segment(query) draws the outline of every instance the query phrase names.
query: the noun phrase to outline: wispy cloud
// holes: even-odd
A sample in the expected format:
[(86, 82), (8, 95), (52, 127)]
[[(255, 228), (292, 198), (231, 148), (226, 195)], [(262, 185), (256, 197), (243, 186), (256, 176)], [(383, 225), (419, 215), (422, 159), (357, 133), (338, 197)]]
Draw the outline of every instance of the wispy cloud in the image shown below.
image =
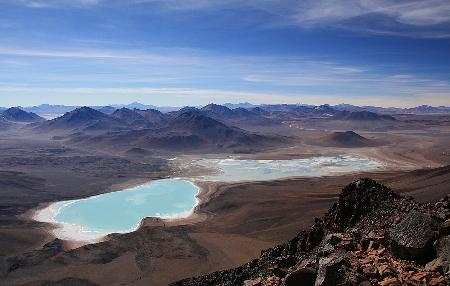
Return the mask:
[[(188, 11), (199, 10), (214, 10), (219, 11), (223, 9), (232, 7), (244, 10), (259, 10), (272, 15), (273, 27), (280, 24), (295, 25), (306, 29), (323, 28), (337, 28), (367, 33), (402, 36), (429, 38), (443, 38), (450, 37), (448, 30), (450, 23), (450, 2), (446, 0), (306, 0), (302, 1), (290, 0), (271, 0), (225, 1), (189, 0), (185, 1), (169, 0), (138, 0), (127, 3), (156, 5), (160, 8), (176, 11), (184, 10)], [(266, 22), (269, 18), (265, 18), (262, 25), (267, 26), (272, 24)]]
[(6, 0), (12, 3), (24, 6), (30, 8), (54, 8), (58, 7), (77, 6), (90, 6), (99, 4), (102, 0)]
[(450, 2), (446, 0), (346, 0), (339, 1), (331, 0), (315, 0), (313, 1), (305, 1), (298, 5), (294, 13), (289, 15), (293, 22), (302, 27), (310, 29), (318, 27), (338, 28), (365, 33), (427, 38), (444, 38), (449, 37), (448, 29), (450, 22)]
[[(67, 82), (79, 79), (100, 81), (104, 79), (119, 80), (123, 82), (145, 82), (165, 79), (188, 79), (205, 82), (214, 79), (220, 82), (270, 82), (265, 78), (278, 78), (277, 84), (307, 85), (314, 86), (344, 82), (358, 78), (367, 72), (367, 67), (349, 66), (329, 61), (319, 61), (298, 57), (270, 56), (234, 56), (210, 53), (201, 50), (167, 49), (150, 51), (121, 49), (111, 50), (87, 49), (65, 50), (48, 50), (13, 48), (0, 48), (0, 55), (5, 63), (27, 63), (27, 69), (19, 71), (25, 81), (27, 73), (31, 73), (34, 79), (38, 78), (42, 81), (60, 78)], [(81, 70), (80, 75), (72, 71), (69, 77), (66, 73), (62, 78), (59, 74), (52, 74), (52, 70), (62, 69)], [(41, 67), (44, 63), (48, 68), (47, 73), (43, 72)], [(37, 74), (33, 72), (35, 66), (42, 71)], [(93, 78), (89, 74), (96, 74)]]
[(353, 94), (355, 89), (366, 90), (365, 94), (377, 94), (387, 96), (397, 96), (401, 94), (421, 96), (422, 93), (450, 93), (450, 82), (431, 78), (425, 78), (412, 75), (394, 75), (390, 76), (382, 73), (366, 73), (354, 75), (333, 75), (332, 73), (322, 70), (317, 70), (310, 73), (301, 72), (288, 74), (280, 72), (276, 73), (262, 73), (245, 76), (243, 80), (251, 82), (271, 84), (281, 86), (318, 87), (316, 88), (331, 87), (338, 89), (344, 89)]
[[(30, 8), (57, 8), (78, 7), (82, 8), (97, 7), (104, 7), (121, 9), (125, 7), (140, 7), (139, 12), (157, 13), (162, 11), (191, 13), (207, 11), (222, 14), (224, 10), (235, 9), (247, 12), (250, 18), (254, 10), (269, 14), (271, 18), (259, 18), (260, 25), (274, 27), (286, 25), (293, 25), (307, 29), (323, 28), (342, 29), (365, 33), (426, 38), (446, 38), (450, 37), (448, 30), (450, 23), (450, 2), (446, 0), (306, 0), (302, 1), (292, 0), (251, 0), (245, 1), (227, 0), (97, 0), (6, 0), (6, 1)], [(269, 19), (273, 23), (268, 23)]]
[(348, 0), (343, 1), (323, 0), (316, 0), (314, 1), (306, 1), (305, 4), (299, 6), (296, 14), (296, 21), (300, 23), (312, 25), (327, 23), (333, 23), (343, 21), (354, 18), (371, 15), (382, 15), (391, 18), (396, 22), (416, 26), (427, 26), (450, 22), (450, 2), (443, 0), (418, 0), (414, 1), (406, 0)]
[(69, 58), (109, 58), (126, 59), (135, 58), (134, 56), (123, 54), (106, 51), (86, 50), (32, 50), (28, 49), (6, 48), (0, 48), (0, 55), (18, 56), (27, 57), (46, 57)]
[(332, 67), (331, 70), (336, 73), (348, 74), (357, 73), (361, 73), (365, 71), (365, 69), (357, 67)]
[[(163, 49), (154, 52), (150, 52), (142, 50), (118, 49), (114, 50), (108, 49), (94, 49), (90, 48), (80, 49), (29, 49), (13, 47), (0, 47), (0, 56), (19, 58), (40, 58), (83, 59), (119, 61), (139, 62), (149, 64), (163, 64), (192, 65), (201, 64), (198, 60), (198, 56), (193, 54), (187, 49), (171, 49), (167, 50)], [(175, 50), (178, 54), (175, 58), (173, 54)]]
[[(272, 103), (280, 102), (295, 103), (335, 103), (348, 102), (352, 103), (375, 102), (384, 105), (414, 105), (420, 102), (438, 103), (450, 105), (450, 86), (449, 81), (407, 73), (390, 73), (383, 68), (351, 65), (329, 61), (319, 61), (306, 58), (282, 56), (235, 56), (208, 53), (203, 51), (188, 50), (140, 51), (123, 49), (115, 50), (36, 50), (4, 48), (0, 50), (0, 58), (5, 64), (0, 67), (0, 82), (12, 82), (19, 80), (18, 85), (6, 84), (0, 85), (0, 103), (5, 101), (4, 96), (19, 98), (48, 98), (59, 96), (67, 101), (77, 99), (81, 102), (88, 100), (97, 100), (102, 103), (121, 102), (128, 98), (132, 101), (141, 97), (150, 103), (171, 104), (203, 104), (212, 101), (246, 101)], [(25, 67), (16, 63), (26, 63)]]

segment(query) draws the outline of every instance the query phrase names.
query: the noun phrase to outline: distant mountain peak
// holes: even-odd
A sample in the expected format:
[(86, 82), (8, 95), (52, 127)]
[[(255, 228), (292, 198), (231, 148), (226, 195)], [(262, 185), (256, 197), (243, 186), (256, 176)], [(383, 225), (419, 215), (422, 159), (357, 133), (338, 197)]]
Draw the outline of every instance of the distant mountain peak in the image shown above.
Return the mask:
[(8, 109), (3, 111), (2, 114), (4, 118), (10, 121), (19, 122), (35, 122), (44, 121), (45, 119), (36, 114), (32, 112), (27, 112), (22, 109), (23, 108), (17, 107), (12, 107)]
[(180, 130), (186, 130), (203, 132), (209, 130), (223, 130), (227, 129), (231, 130), (230, 127), (204, 114), (199, 110), (191, 110), (189, 111), (183, 112), (176, 117), (175, 119), (171, 121), (170, 126), (173, 128)]
[(218, 115), (225, 116), (229, 116), (233, 113), (231, 109), (225, 106), (215, 104), (211, 103), (212, 104), (209, 104), (200, 109), (201, 111)]
[(196, 111), (201, 111), (198, 108), (190, 106), (186, 106), (182, 108), (175, 112), (175, 113), (180, 114), (187, 112)]
[(67, 117), (71, 119), (97, 119), (102, 118), (107, 116), (103, 113), (90, 107), (84, 106), (75, 109), (65, 114), (63, 117)]

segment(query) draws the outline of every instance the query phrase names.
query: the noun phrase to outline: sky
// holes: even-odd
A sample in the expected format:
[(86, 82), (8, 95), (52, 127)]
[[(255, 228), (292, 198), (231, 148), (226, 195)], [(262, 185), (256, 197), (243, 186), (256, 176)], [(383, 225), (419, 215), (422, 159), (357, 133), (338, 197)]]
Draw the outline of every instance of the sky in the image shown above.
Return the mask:
[(136, 102), (164, 106), (201, 105), (211, 103), (241, 102), (262, 103), (348, 104), (405, 107), (421, 105), (450, 105), (450, 1), (446, 0), (226, 0), (1, 0), (0, 5), (0, 106), (30, 106), (44, 103), (74, 105), (103, 105)]

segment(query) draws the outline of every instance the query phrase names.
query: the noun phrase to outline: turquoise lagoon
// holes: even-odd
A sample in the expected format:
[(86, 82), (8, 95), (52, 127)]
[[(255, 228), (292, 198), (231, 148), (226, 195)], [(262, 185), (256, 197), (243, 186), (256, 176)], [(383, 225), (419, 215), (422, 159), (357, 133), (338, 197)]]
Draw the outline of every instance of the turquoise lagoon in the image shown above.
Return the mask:
[[(196, 196), (199, 190), (197, 186), (188, 179), (163, 179), (152, 181), (143, 185), (115, 192), (108, 193), (77, 200), (57, 202), (37, 212), (34, 219), (39, 221), (53, 223), (59, 226), (53, 231), (55, 236), (63, 239), (83, 241), (92, 241), (100, 239), (108, 234), (118, 232), (130, 232), (137, 228), (144, 217), (158, 217), (167, 218), (188, 216), (197, 204)], [(233, 181), (270, 180), (295, 176), (322, 176), (331, 174), (373, 170), (382, 167), (380, 163), (365, 157), (349, 156), (325, 156), (301, 159), (281, 160), (250, 160), (228, 159), (205, 159), (194, 161), (194, 164), (215, 170), (214, 174), (194, 179), (202, 181)]]
[(83, 199), (59, 202), (53, 204), (39, 212), (35, 217), (38, 221), (51, 222), (60, 225), (53, 233), (59, 238), (73, 240), (94, 240), (111, 233), (133, 231), (138, 227), (142, 219), (146, 217), (157, 217), (168, 218), (188, 215), (197, 203), (196, 196), (198, 192), (198, 187), (188, 180), (176, 179), (164, 179), (153, 181), (149, 183), (120, 191), (103, 194)]

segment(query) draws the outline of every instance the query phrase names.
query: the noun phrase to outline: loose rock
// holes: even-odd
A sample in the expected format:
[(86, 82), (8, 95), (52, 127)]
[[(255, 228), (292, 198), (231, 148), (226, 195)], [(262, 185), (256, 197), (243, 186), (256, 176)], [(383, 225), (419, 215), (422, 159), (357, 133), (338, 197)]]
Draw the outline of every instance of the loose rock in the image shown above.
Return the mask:
[(402, 259), (415, 260), (413, 261), (423, 262), (428, 260), (434, 256), (434, 253), (432, 245), (435, 237), (433, 231), (433, 222), (429, 216), (417, 211), (410, 211), (405, 219), (404, 219), (391, 230), (390, 236), (392, 240), (391, 247), (393, 254)]
[(317, 286), (327, 286), (338, 285), (344, 278), (343, 271), (346, 267), (350, 267), (350, 262), (346, 259), (345, 254), (335, 254), (331, 257), (321, 258), (319, 261), (319, 269), (317, 274), (317, 278), (314, 285)]
[(287, 275), (282, 285), (285, 286), (295, 286), (300, 285), (309, 286), (313, 286), (315, 282), (317, 274), (315, 270), (312, 268), (303, 268), (294, 271)]

